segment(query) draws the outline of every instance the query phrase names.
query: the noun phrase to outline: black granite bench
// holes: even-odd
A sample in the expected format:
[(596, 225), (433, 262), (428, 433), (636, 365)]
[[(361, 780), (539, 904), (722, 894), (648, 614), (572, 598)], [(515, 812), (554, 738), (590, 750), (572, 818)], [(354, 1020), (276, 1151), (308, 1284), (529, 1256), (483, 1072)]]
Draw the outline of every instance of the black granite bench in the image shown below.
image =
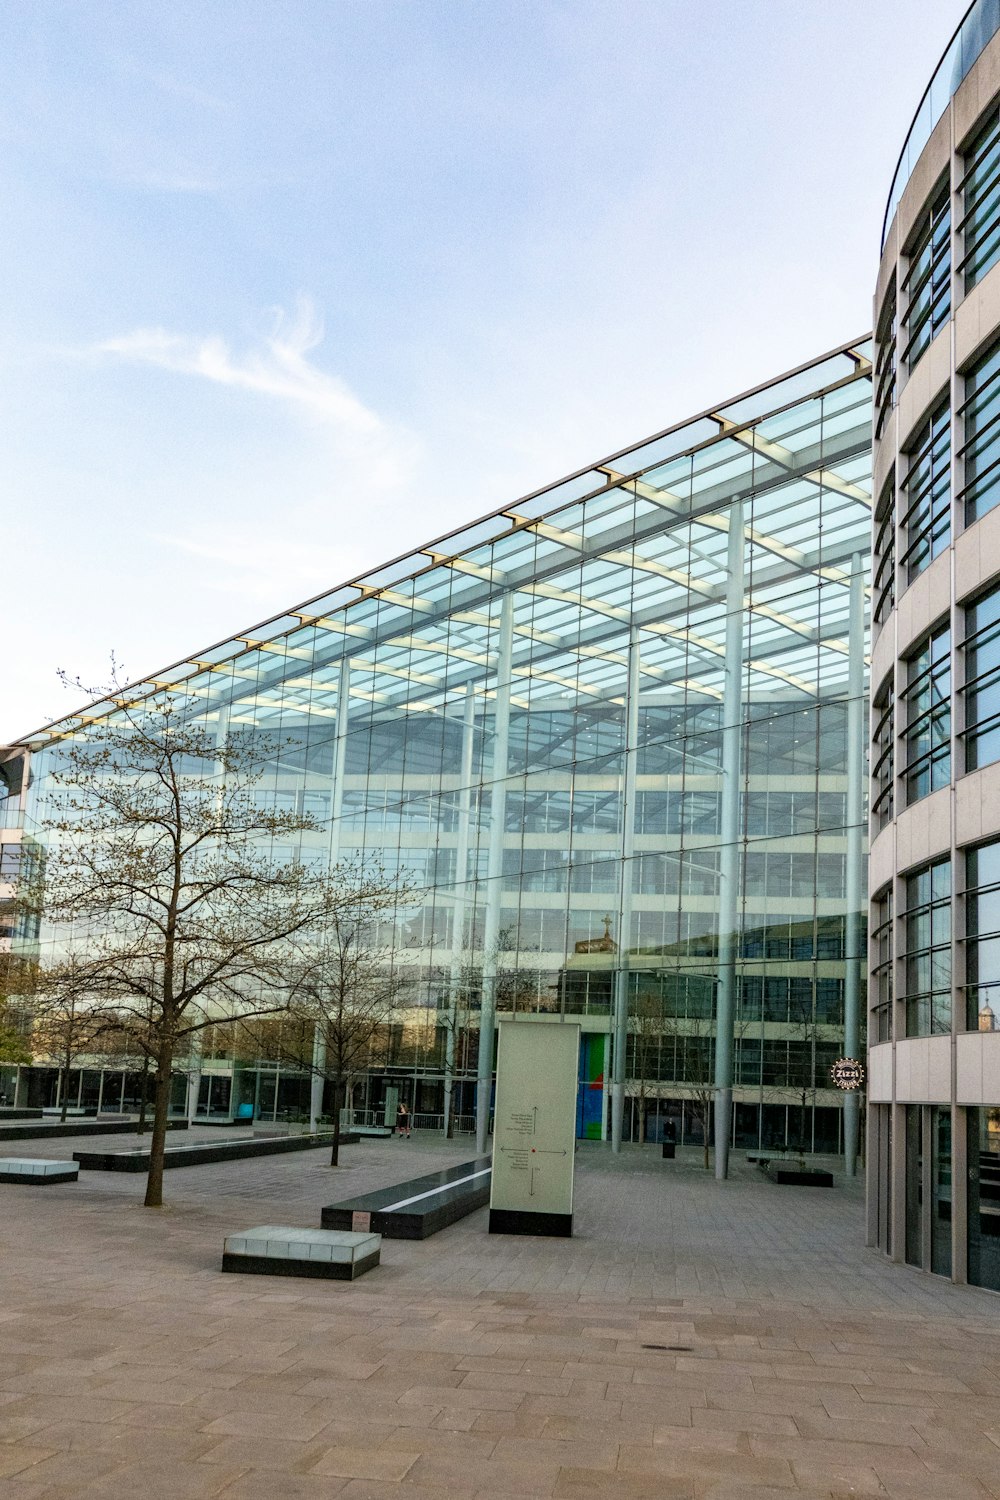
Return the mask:
[(424, 1239), (490, 1202), (491, 1158), (480, 1158), (324, 1207), (320, 1216), (323, 1229), (370, 1231), (392, 1239)]
[[(137, 1135), (136, 1119), (108, 1122), (89, 1120), (81, 1120), (47, 1124), (39, 1120), (34, 1123), (11, 1125), (0, 1124), (0, 1142), (33, 1139), (44, 1139), (74, 1136), (97, 1136), (126, 1134)], [(168, 1120), (167, 1130), (186, 1130), (189, 1126), (187, 1120)], [(147, 1125), (147, 1131), (151, 1129), (152, 1121), (150, 1116)]]
[[(212, 1141), (165, 1147), (164, 1169), (193, 1166), (315, 1149), (332, 1145), (332, 1133), (310, 1135), (245, 1138), (228, 1141)], [(74, 1152), (74, 1158), (82, 1169), (125, 1172), (146, 1172), (150, 1163), (149, 1150), (140, 1148), (129, 1151)], [(355, 1143), (357, 1139), (345, 1133), (340, 1136), (340, 1145)]]

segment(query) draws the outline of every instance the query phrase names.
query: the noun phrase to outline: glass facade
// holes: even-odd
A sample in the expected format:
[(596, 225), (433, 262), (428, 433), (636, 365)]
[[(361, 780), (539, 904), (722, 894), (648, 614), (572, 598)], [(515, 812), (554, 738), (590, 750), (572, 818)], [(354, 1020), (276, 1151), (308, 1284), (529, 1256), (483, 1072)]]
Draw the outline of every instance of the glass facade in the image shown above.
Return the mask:
[[(864, 805), (847, 806), (851, 697), (850, 640), (863, 641), (870, 517), (871, 377), (868, 345), (849, 348), (528, 498), (134, 687), (136, 712), (167, 688), (182, 695), (188, 714), (220, 735), (273, 735), (274, 752), (258, 794), (276, 806), (312, 811), (319, 826), (276, 855), (329, 864), (364, 849), (417, 882), (422, 899), (386, 933), (406, 973), (407, 1022), (396, 1060), (422, 1077), (441, 1079), (449, 1027), (465, 1038), (453, 1067), (472, 1084), (482, 998), (492, 995), (498, 1010), (579, 1015), (605, 1051), (593, 1067), (606, 1080), (615, 988), (625, 983), (632, 1018), (652, 1008), (661, 1019), (656, 1047), (643, 1047), (640, 1062), (663, 1096), (693, 1088), (713, 1066), (711, 1032), (725, 939), (735, 954), (737, 1093), (748, 1138), (757, 1141), (765, 1103), (806, 1076), (810, 1112), (838, 1104), (825, 1070), (842, 1045), (847, 859), (855, 859), (861, 908)], [(100, 704), (33, 737), (32, 817), (42, 816), (49, 777), (74, 737), (96, 738), (115, 705)], [(719, 899), (728, 849), (737, 853), (730, 905)], [(736, 789), (737, 827), (725, 829), (725, 788)]]

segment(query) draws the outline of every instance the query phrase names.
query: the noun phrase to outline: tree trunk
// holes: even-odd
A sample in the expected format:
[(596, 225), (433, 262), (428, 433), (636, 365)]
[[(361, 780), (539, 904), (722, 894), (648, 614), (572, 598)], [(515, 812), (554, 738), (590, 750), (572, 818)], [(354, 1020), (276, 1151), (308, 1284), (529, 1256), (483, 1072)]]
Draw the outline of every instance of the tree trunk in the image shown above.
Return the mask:
[(339, 1154), (341, 1123), (341, 1112), (343, 1092), (343, 1086), (339, 1080), (335, 1080), (333, 1090), (334, 1113), (333, 1130), (333, 1138), (330, 1163), (331, 1167), (339, 1166)]
[(639, 1102), (639, 1142), (640, 1146), (645, 1145), (646, 1135), (646, 1122), (647, 1102), (644, 1095), (640, 1095)]
[(447, 1140), (454, 1138), (454, 1124), (458, 1095), (457, 1084), (451, 1085), (451, 1105), (448, 1118), (448, 1125), (446, 1135)]
[(153, 1127), (150, 1144), (150, 1161), (144, 1206), (163, 1206), (162, 1185), (165, 1143), (170, 1091), (173, 1048), (172, 1038), (166, 1033), (159, 1043), (155, 1086)]

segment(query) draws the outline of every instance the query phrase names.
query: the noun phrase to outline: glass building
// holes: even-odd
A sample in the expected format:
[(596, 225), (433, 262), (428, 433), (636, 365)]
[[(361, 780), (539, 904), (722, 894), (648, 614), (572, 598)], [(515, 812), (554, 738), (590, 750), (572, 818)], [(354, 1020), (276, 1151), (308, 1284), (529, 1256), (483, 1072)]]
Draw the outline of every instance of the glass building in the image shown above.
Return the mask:
[[(357, 1108), (378, 1109), (390, 1088), (405, 1089), (418, 1115), (441, 1124), (456, 1079), (459, 1115), (486, 1130), (497, 1013), (582, 1024), (578, 1133), (599, 1139), (658, 1138), (669, 1123), (689, 1143), (714, 1133), (723, 1167), (728, 1143), (843, 1148), (841, 1099), (830, 1086), (829, 1064), (845, 1050), (856, 1054), (864, 911), (866, 646), (870, 533), (872, 378), (869, 341), (860, 339), (173, 666), (129, 690), (134, 704), (176, 690), (218, 735), (263, 728), (281, 739), (260, 791), (276, 806), (313, 813), (320, 828), (275, 853), (325, 865), (363, 848), (417, 881), (422, 899), (398, 921), (391, 936), (406, 974), (406, 1020), (354, 1095)], [(193, 1107), (223, 1115), (250, 1104), (263, 1115), (296, 1104), (308, 1084), (263, 1059), (230, 1057), (224, 1036), (190, 1064), (201, 1076)], [(117, 706), (105, 701), (23, 740), (31, 768), (11, 818), (36, 837), (47, 786), (68, 742), (96, 735)], [(78, 1098), (87, 1103), (104, 1084), (82, 1070)], [(849, 1147), (858, 1123), (847, 1113)]]
[(871, 972), (869, 999), (869, 1240), (891, 1257), (938, 1274), (1000, 1290), (1000, 829), (1000, 129), (1000, 0), (979, 0), (970, 7), (926, 90), (904, 147), (890, 194), (876, 294), (872, 695)]

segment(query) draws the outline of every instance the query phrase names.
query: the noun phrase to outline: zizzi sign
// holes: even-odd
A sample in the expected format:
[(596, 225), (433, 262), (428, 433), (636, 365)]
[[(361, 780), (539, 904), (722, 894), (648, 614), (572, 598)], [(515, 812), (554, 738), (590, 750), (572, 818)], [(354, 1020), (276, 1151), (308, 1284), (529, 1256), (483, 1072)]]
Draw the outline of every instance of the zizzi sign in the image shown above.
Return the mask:
[(845, 1057), (835, 1061), (831, 1067), (831, 1078), (836, 1087), (846, 1092), (858, 1091), (863, 1086), (865, 1079), (865, 1071), (864, 1066), (859, 1060)]

